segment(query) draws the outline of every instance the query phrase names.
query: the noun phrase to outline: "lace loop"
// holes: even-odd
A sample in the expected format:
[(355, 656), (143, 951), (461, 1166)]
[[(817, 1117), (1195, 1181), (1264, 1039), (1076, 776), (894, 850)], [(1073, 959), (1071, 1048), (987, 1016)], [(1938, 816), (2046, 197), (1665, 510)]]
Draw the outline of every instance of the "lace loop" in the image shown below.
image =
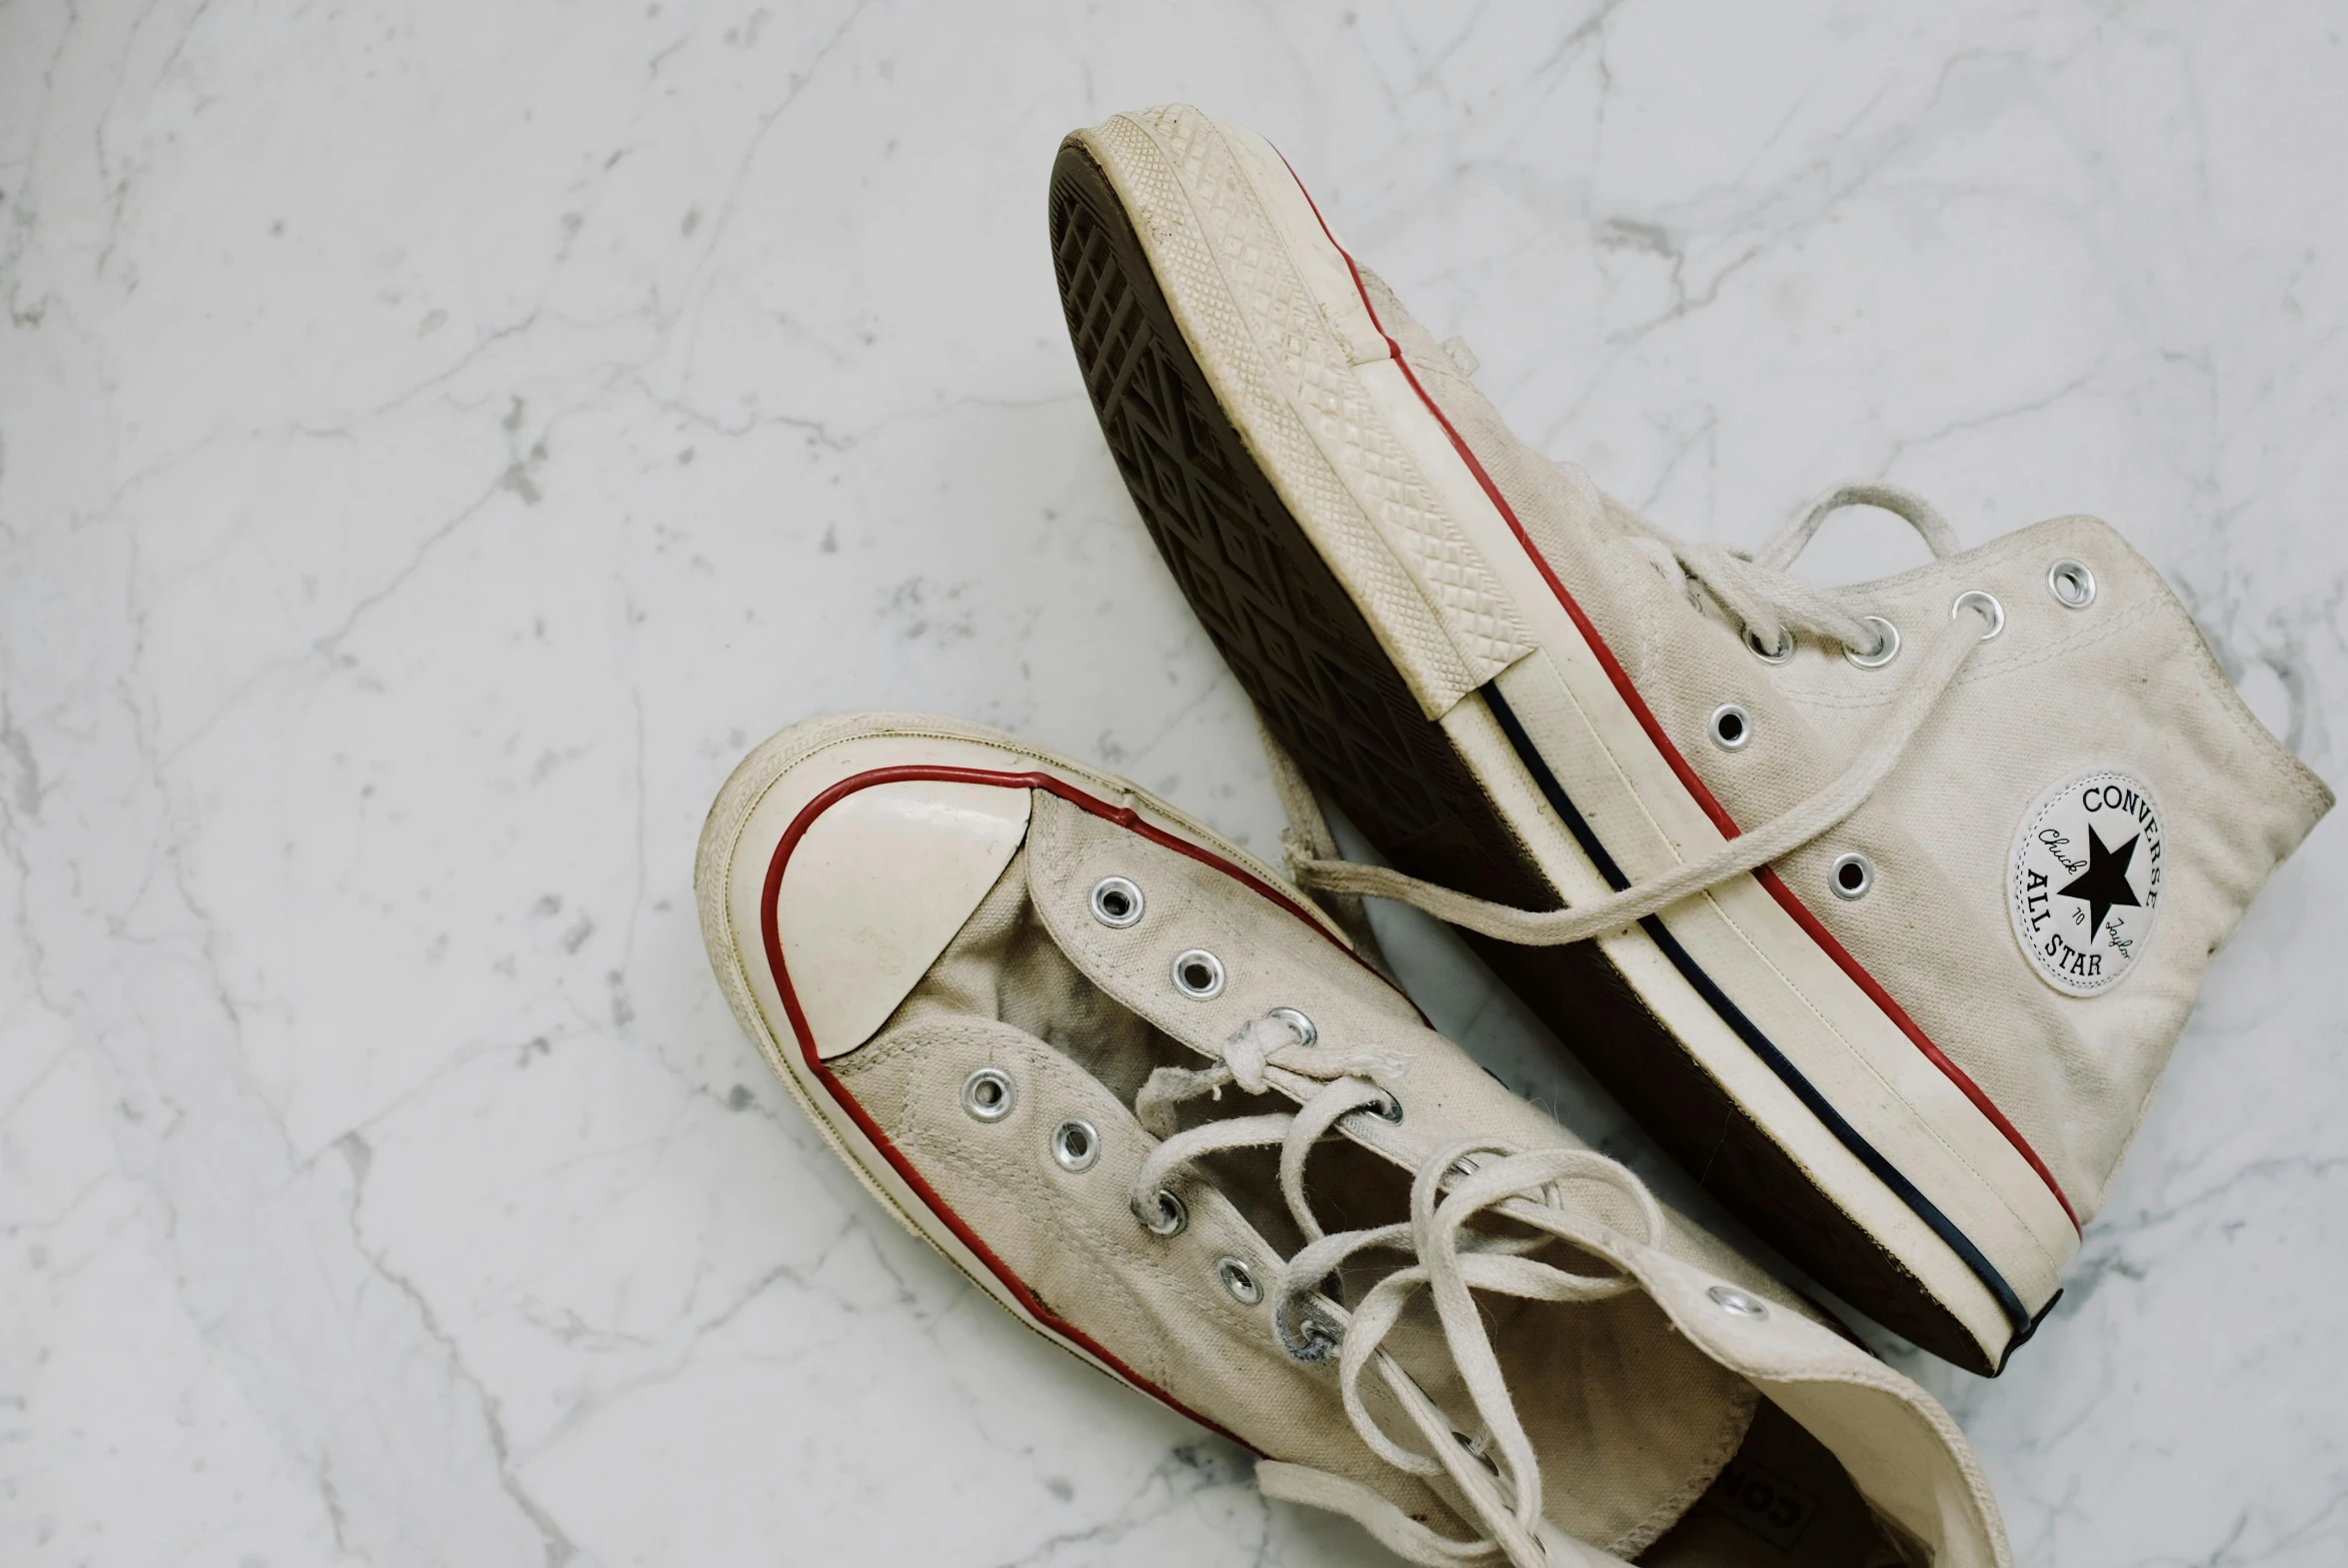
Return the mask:
[(1845, 481), (1822, 493), (1752, 560), (1757, 567), (1778, 573), (1788, 572), (1827, 517), (1837, 510), (1854, 506), (1874, 507), (1899, 517), (1914, 528), (1936, 560), (1960, 554), (1962, 547), (1952, 527), (1925, 497), (1901, 487), (1870, 481)]
[(1824, 492), (1756, 556), (1711, 545), (1677, 541), (1656, 530), (1636, 537), (1634, 545), (1696, 600), (1699, 587), (1734, 621), (1749, 642), (1760, 651), (1785, 648), (1791, 635), (1802, 631), (1865, 659), (1880, 652), (1881, 637), (1835, 593), (1791, 575), (1790, 568), (1829, 514), (1849, 506), (1872, 506), (1895, 514), (1915, 528), (1937, 560), (1958, 554), (1962, 548), (1951, 526), (1924, 498), (1899, 487), (1873, 482), (1846, 482)]
[[(1293, 1465), (1259, 1466), (1268, 1493), (1354, 1515), (1397, 1552), (1426, 1564), (1467, 1563), (1500, 1555), (1519, 1568), (1543, 1568), (1568, 1550), (1593, 1563), (1615, 1561), (1563, 1539), (1543, 1520), (1537, 1455), (1517, 1413), (1474, 1293), (1556, 1302), (1597, 1300), (1636, 1288), (1627, 1277), (1578, 1273), (1528, 1255), (1553, 1239), (1588, 1245), (1610, 1230), (1591, 1206), (1570, 1204), (1570, 1188), (1586, 1182), (1626, 1203), (1629, 1228), (1613, 1234), (1645, 1246), (1662, 1239), (1663, 1212), (1641, 1183), (1618, 1163), (1583, 1149), (1522, 1150), (1487, 1137), (1463, 1136), (1424, 1155), (1413, 1174), (1407, 1220), (1331, 1235), (1317, 1222), (1303, 1186), (1304, 1156), (1346, 1116), (1372, 1113), (1401, 1075), (1393, 1053), (1364, 1048), (1341, 1054), (1297, 1049), (1289, 1026), (1267, 1017), (1249, 1021), (1226, 1041), (1224, 1059), (1204, 1069), (1159, 1068), (1142, 1093), (1162, 1125), (1171, 1125), (1174, 1105), (1234, 1083), (1302, 1089), (1297, 1110), (1233, 1117), (1170, 1133), (1145, 1160), (1133, 1184), (1138, 1212), (1192, 1162), (1223, 1149), (1279, 1144), (1280, 1191), (1306, 1242), (1276, 1269), (1269, 1294), (1274, 1334), (1286, 1354), (1305, 1363), (1336, 1356), (1338, 1391), (1348, 1420), (1370, 1452), (1407, 1474), (1444, 1480), (1488, 1538), (1464, 1542), (1437, 1535), (1359, 1484)], [(1482, 1434), (1471, 1446), (1384, 1345), (1419, 1290), (1429, 1291), (1446, 1350), (1469, 1396)], [(1397, 1251), (1410, 1260), (1377, 1280), (1349, 1310), (1321, 1291), (1356, 1254), (1379, 1249)], [(1413, 1448), (1382, 1429), (1362, 1393), (1361, 1376), (1371, 1370), (1426, 1448)], [(1513, 1237), (1470, 1227), (1495, 1214), (1534, 1232)]]

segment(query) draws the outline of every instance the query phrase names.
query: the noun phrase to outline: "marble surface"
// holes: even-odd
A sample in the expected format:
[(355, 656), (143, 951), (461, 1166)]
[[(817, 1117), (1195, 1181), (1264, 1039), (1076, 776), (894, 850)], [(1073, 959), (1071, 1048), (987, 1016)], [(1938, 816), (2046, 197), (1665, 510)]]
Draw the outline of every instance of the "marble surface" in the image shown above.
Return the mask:
[[(1263, 848), (1276, 814), (1241, 703), (1135, 522), (1076, 381), (1043, 243), (1045, 178), (1058, 136), (1115, 109), (1181, 95), (1273, 136), (1355, 244), (1441, 332), (1462, 332), (1519, 427), (1682, 533), (1753, 544), (1830, 479), (1880, 474), (1933, 495), (1970, 542), (2070, 509), (2108, 515), (2171, 577), (2256, 708), (2335, 783), (2347, 775), (2348, 45), (2336, 6), (2159, 4), (1424, 6), (739, 4), (262, 6), (225, 0), (0, 2), (0, 1560), (47, 1564), (1338, 1564), (1378, 1555), (1353, 1526), (1261, 1502), (1238, 1454), (1040, 1344), (874, 1211), (767, 1077), (708, 976), (688, 887), (700, 815), (741, 752), (817, 710), (898, 705), (966, 714), (1126, 771)], [(1973, 1434), (2027, 1565), (2319, 1565), (2347, 1560), (2348, 1036), (2338, 965), (2348, 833), (2331, 820), (2279, 876), (2225, 955), (2055, 1320), (1998, 1383), (1915, 1362)], [(1413, 981), (1505, 1073), (1644, 1160), (1474, 968), (1421, 929), (1405, 942)], [(1906, 564), (1902, 546), (1849, 520), (1816, 558), (1841, 576)]]

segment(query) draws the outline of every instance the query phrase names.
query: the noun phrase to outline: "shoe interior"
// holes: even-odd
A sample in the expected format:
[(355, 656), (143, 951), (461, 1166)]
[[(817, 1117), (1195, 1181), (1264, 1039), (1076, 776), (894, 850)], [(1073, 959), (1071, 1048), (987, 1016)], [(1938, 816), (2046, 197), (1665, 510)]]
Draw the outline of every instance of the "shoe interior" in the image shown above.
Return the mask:
[[(1574, 1305), (1482, 1296), (1486, 1326), (1542, 1468), (1547, 1514), (1569, 1530), (1610, 1516), (1603, 1505), (1586, 1521), (1580, 1498), (1661, 1498), (1642, 1518), (1612, 1513), (1612, 1549), (1660, 1565), (1771, 1563), (1799, 1568), (1870, 1568), (1899, 1562), (1834, 1458), (1791, 1419), (1686, 1344), (1645, 1296), (1635, 1293)], [(1202, 1068), (1208, 1059), (1130, 1010), (1087, 976), (1055, 942), (1030, 897), (1025, 847), (881, 1033), (939, 1017), (999, 1019), (1052, 1046), (1108, 1088), (1129, 1109), (1157, 1067)], [(1306, 1184), (1316, 1218), (1331, 1233), (1406, 1219), (1412, 1174), (1363, 1146), (1332, 1134), (1313, 1149)], [(1199, 1162), (1205, 1175), (1276, 1255), (1289, 1256), (1305, 1243), (1277, 1188), (1277, 1147), (1224, 1150)], [(1385, 1346), (1453, 1420), (1473, 1424), (1473, 1411), (1431, 1306), (1421, 1294)], [(1216, 1097), (1196, 1096), (1177, 1107), (1181, 1125), (1295, 1108), (1277, 1093), (1250, 1096), (1229, 1085)], [(1338, 1302), (1356, 1302), (1381, 1276), (1408, 1261), (1399, 1253), (1367, 1251), (1323, 1288)], [(1584, 1274), (1608, 1272), (1552, 1237), (1538, 1257)], [(1378, 1412), (1397, 1437), (1408, 1430), (1389, 1408)], [(1243, 1412), (1217, 1415), (1246, 1438)], [(1339, 1422), (1332, 1377), (1329, 1415)]]
[(1635, 1560), (1644, 1568), (1896, 1568), (1928, 1560), (1920, 1549), (1905, 1554), (1896, 1547), (1831, 1453), (1804, 1428), (1767, 1399), (1760, 1400), (1743, 1444), (1697, 1502), (1664, 1536)]
[(886, 1034), (931, 1017), (998, 1019), (1048, 1043), (1110, 1089), (1130, 1109), (1153, 1071), (1161, 1065), (1200, 1066), (1201, 1058), (1114, 999), (1080, 971), (1052, 937), (1028, 895), (1028, 849), (1016, 852), (993, 888), (881, 1032)]

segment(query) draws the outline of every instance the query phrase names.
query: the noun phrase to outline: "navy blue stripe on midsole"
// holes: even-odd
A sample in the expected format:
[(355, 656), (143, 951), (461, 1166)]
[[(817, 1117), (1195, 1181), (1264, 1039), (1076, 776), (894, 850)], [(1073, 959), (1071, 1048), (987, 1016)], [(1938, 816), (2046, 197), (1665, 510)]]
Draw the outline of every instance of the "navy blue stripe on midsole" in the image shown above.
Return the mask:
[[(2031, 1315), (2013, 1290), (1973, 1241), (1834, 1108), (1830, 1101), (1732, 1001), (1683, 947), (1658, 916), (1650, 915), (1637, 922), (1673, 965), (1741, 1040), (1763, 1061), (1830, 1132), (1955, 1252), (1993, 1295), (2020, 1336), (2033, 1328)], [(1494, 684), (1480, 689), (1487, 707), (1546, 799), (1611, 888), (1621, 890), (1630, 883), (1579, 812)]]

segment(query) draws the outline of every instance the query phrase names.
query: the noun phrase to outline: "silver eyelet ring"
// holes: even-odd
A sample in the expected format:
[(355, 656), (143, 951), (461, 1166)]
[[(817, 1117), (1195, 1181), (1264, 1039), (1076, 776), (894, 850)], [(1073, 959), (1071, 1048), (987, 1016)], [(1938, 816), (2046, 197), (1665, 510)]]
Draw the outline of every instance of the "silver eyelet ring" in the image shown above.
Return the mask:
[(1275, 1310), (1275, 1332), (1283, 1349), (1292, 1359), (1304, 1365), (1327, 1360), (1341, 1349), (1342, 1330), (1326, 1312), (1291, 1296), (1283, 1306)]
[(1743, 633), (1743, 640), (1749, 651), (1764, 663), (1772, 665), (1782, 665), (1791, 658), (1795, 647), (1795, 640), (1790, 628), (1780, 627), (1780, 641), (1774, 650), (1766, 649), (1760, 645), (1755, 634), (1748, 629)]
[(1956, 620), (1966, 609), (1978, 609), (1988, 617), (1989, 625), (1980, 640), (1984, 642), (1994, 639), (2001, 633), (2005, 624), (2005, 614), (1999, 601), (1993, 596), (1983, 591), (1969, 591), (1958, 596), (1951, 605), (1950, 620)]
[(2096, 581), (2093, 573), (2085, 564), (2074, 559), (2065, 558), (2057, 561), (2050, 567), (2047, 579), (2050, 592), (2057, 602), (2067, 609), (2076, 611), (2088, 608), (2096, 596)]
[(1312, 1020), (1304, 1013), (1293, 1007), (1282, 1006), (1269, 1009), (1266, 1017), (1287, 1024), (1296, 1036), (1295, 1045), (1309, 1047), (1317, 1042), (1317, 1029)]
[(1204, 949), (1192, 948), (1179, 953), (1171, 965), (1174, 984), (1184, 994), (1194, 999), (1208, 999), (1220, 993), (1225, 984), (1225, 973), (1219, 958)]
[(1845, 900), (1856, 900), (1865, 896), (1871, 889), (1875, 876), (1871, 861), (1864, 854), (1853, 851), (1838, 856), (1831, 864), (1828, 881), (1830, 888), (1836, 896)]
[(1882, 617), (1869, 615), (1861, 618), (1862, 623), (1876, 629), (1877, 641), (1874, 649), (1865, 653), (1845, 647), (1844, 656), (1848, 663), (1862, 670), (1882, 669), (1896, 658), (1901, 648), (1900, 634), (1894, 625)]
[(1478, 1447), (1477, 1441), (1466, 1433), (1454, 1429), (1453, 1436), (1458, 1446), (1485, 1468), (1487, 1472), (1495, 1476), (1500, 1473), (1497, 1464), (1488, 1454)]
[(972, 1117), (983, 1122), (999, 1122), (1011, 1113), (1017, 1098), (1014, 1082), (1006, 1072), (994, 1067), (984, 1067), (973, 1072), (966, 1080), (961, 1092), (961, 1104)]
[(1126, 877), (1113, 875), (1102, 878), (1094, 885), (1090, 897), (1090, 905), (1095, 918), (1106, 926), (1122, 929), (1136, 924), (1143, 916), (1145, 905), (1143, 893), (1136, 883)]
[(1766, 1304), (1744, 1291), (1725, 1284), (1708, 1287), (1707, 1295), (1713, 1302), (1732, 1315), (1760, 1320), (1769, 1316)]
[(1080, 1118), (1070, 1118), (1057, 1125), (1051, 1139), (1051, 1149), (1056, 1162), (1070, 1172), (1081, 1172), (1091, 1168), (1099, 1159), (1101, 1143), (1099, 1134), (1092, 1124)]
[(1400, 1124), (1404, 1118), (1404, 1111), (1401, 1103), (1392, 1093), (1380, 1090), (1381, 1098), (1375, 1103), (1362, 1108), (1389, 1124)]
[(1749, 743), (1752, 733), (1750, 714), (1740, 704), (1726, 703), (1714, 710), (1708, 721), (1708, 733), (1714, 745), (1724, 751), (1739, 751)]
[(1138, 1208), (1134, 1210), (1137, 1220), (1149, 1231), (1163, 1237), (1171, 1237), (1179, 1233), (1186, 1227), (1187, 1219), (1186, 1207), (1178, 1196), (1170, 1189), (1162, 1188), (1157, 1192), (1155, 1213)]
[(1259, 1303), (1262, 1297), (1262, 1290), (1249, 1265), (1239, 1258), (1226, 1256), (1217, 1260), (1216, 1269), (1224, 1288), (1237, 1301), (1250, 1306)]

